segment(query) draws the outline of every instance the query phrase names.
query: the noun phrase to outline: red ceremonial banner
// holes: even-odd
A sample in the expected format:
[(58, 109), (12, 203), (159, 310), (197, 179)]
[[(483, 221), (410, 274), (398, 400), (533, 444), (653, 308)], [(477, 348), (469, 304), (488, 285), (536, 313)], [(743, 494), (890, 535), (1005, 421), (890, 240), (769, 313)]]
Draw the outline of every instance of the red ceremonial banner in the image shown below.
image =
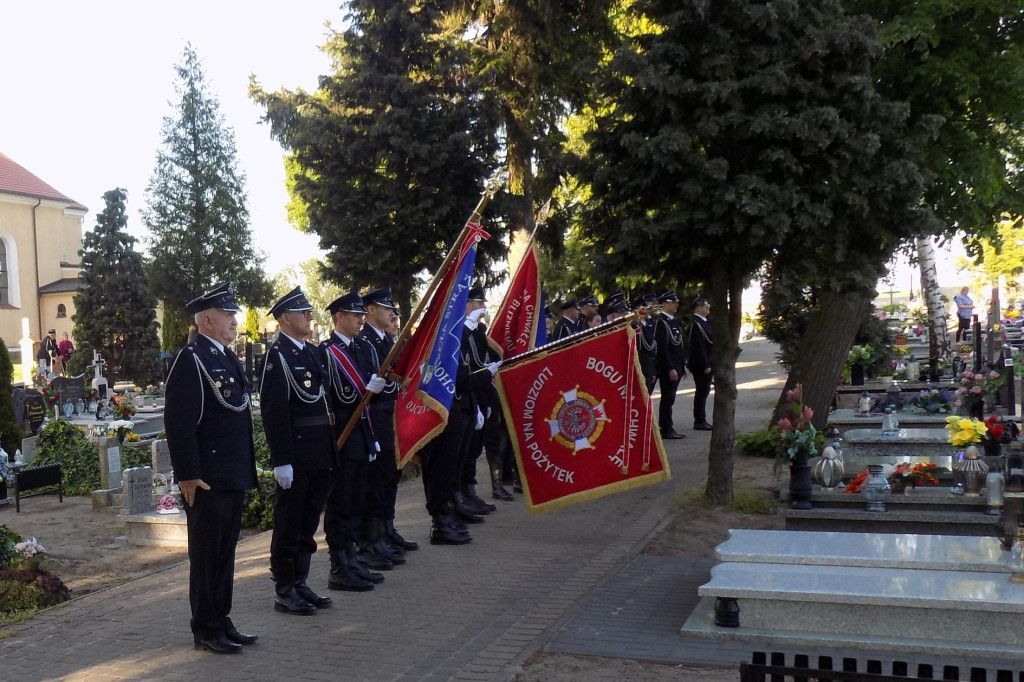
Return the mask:
[(536, 243), (531, 243), (509, 286), (508, 290), (494, 317), (488, 332), (489, 345), (504, 359), (527, 352), (534, 348), (539, 324), (543, 324), (543, 307), (541, 301), (541, 287), (538, 254)]
[(573, 345), (545, 353), (501, 369), (497, 376), (498, 387), (520, 470), (529, 511), (537, 513), (670, 479), (670, 473), (663, 445), (636, 354), (635, 333), (628, 324), (614, 330), (593, 335)]

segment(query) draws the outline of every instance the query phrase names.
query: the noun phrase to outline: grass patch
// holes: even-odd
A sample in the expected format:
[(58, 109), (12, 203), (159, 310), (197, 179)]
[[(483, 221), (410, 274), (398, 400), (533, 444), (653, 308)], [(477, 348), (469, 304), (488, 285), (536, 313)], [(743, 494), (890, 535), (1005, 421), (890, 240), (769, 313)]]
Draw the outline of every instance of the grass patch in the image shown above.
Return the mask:
[(692, 488), (684, 492), (673, 507), (674, 512), (685, 508), (698, 506), (707, 509), (720, 508), (724, 511), (749, 514), (773, 515), (777, 513), (778, 502), (772, 493), (762, 490), (757, 490), (741, 484), (735, 484), (733, 488), (733, 500), (730, 504), (722, 506), (714, 504), (705, 494), (704, 486)]

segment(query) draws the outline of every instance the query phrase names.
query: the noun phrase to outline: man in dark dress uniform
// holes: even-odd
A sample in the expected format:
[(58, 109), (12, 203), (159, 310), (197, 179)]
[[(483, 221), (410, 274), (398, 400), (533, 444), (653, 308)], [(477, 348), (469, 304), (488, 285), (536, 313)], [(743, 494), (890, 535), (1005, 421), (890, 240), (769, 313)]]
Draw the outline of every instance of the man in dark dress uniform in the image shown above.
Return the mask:
[(252, 420), (249, 404), (249, 389), (241, 363), (226, 346), (234, 341), (237, 324), (234, 313), (240, 311), (228, 282), (186, 304), (200, 331), (193, 342), (184, 347), (175, 358), (167, 378), (164, 419), (172, 464), (181, 493), (187, 518), (190, 571), (189, 594), (192, 616), (190, 623), (196, 647), (219, 653), (238, 653), (242, 646), (255, 643), (257, 636), (238, 632), (229, 616), (232, 604), (235, 550), (240, 531), (245, 491), (257, 487)]
[(314, 539), (329, 488), (332, 460), (336, 449), (333, 426), (334, 418), (329, 393), (325, 390), (327, 374), (318, 349), (305, 341), (310, 332), (312, 306), (297, 286), (277, 301), (270, 311), (280, 325), (278, 335), (267, 352), (260, 390), (261, 410), (277, 486), (275, 495), (274, 526), (270, 549), (271, 569), (275, 583), (275, 610), (291, 614), (310, 615), (331, 604), (330, 598), (317, 596), (306, 584), (311, 558), (318, 547)]
[(477, 394), (491, 383), (501, 363), (496, 361), (487, 366), (485, 371), (473, 373), (466, 356), (460, 352), (453, 399), (449, 412), (448, 422), (443, 431), (420, 451), (421, 464), (427, 511), (431, 517), (430, 543), (434, 545), (462, 545), (473, 541), (464, 523), (456, 515), (456, 493), (459, 487), (462, 455), (466, 449), (466, 442), (475, 428), (482, 427), (483, 415), (479, 408)]
[(588, 327), (589, 319), (591, 315), (598, 312), (598, 300), (596, 296), (592, 295), (588, 295), (579, 301), (579, 306), (580, 312), (576, 322), (576, 332), (585, 331)]
[(555, 324), (552, 334), (548, 341), (553, 341), (565, 338), (579, 331), (578, 322), (581, 319), (580, 310), (575, 299), (563, 303), (561, 307), (562, 315)]
[[(363, 408), (353, 429), (335, 458), (325, 512), (324, 527), (331, 558), (331, 571), (328, 582), (330, 590), (367, 591), (383, 580), (383, 576), (369, 571), (366, 567), (387, 571), (406, 560), (383, 547), (377, 548), (378, 531), (375, 525), (366, 528), (367, 500), (370, 484), (370, 466), (380, 455), (379, 434), (367, 408)], [(364, 326), (366, 310), (362, 299), (356, 291), (336, 298), (328, 307), (334, 327), (330, 337), (320, 346), (329, 372), (330, 395), (336, 410), (335, 437), (339, 436), (353, 416), (365, 392), (378, 393), (385, 387), (385, 380), (373, 374), (373, 347), (358, 337)]]
[(713, 344), (713, 328), (707, 318), (710, 308), (708, 299), (703, 296), (697, 296), (691, 305), (693, 313), (688, 333), (689, 367), (696, 386), (693, 405), (694, 429), (708, 431), (713, 430), (706, 418), (706, 401), (711, 389), (714, 374), (711, 359)]
[(655, 336), (657, 347), (657, 364), (658, 378), (661, 388), (661, 398), (659, 408), (659, 426), (663, 439), (680, 439), (686, 437), (676, 432), (673, 426), (672, 410), (675, 402), (677, 388), (681, 380), (686, 375), (683, 346), (683, 331), (679, 321), (675, 319), (678, 309), (679, 299), (674, 291), (666, 291), (657, 298), (663, 309), (655, 324)]
[(634, 328), (637, 332), (637, 348), (641, 369), (645, 379), (645, 383), (649, 396), (653, 391), (658, 379), (657, 362), (656, 321), (652, 315), (653, 309), (657, 302), (657, 296), (653, 292), (640, 296), (631, 306), (638, 316), (638, 321), (634, 323)]
[[(376, 491), (378, 497), (371, 499), (370, 514), (383, 527), (383, 541), (391, 547), (409, 551), (418, 550), (418, 543), (406, 540), (394, 526), (398, 486), (403, 472), (398, 468), (395, 449), (394, 416), (398, 385), (391, 380), (370, 402), (370, 415), (381, 453), (371, 465), (371, 491)], [(388, 332), (393, 326), (399, 307), (394, 303), (390, 286), (386, 285), (366, 292), (362, 298), (367, 311), (366, 324), (359, 336), (374, 349), (372, 368), (374, 374), (381, 375), (380, 366), (394, 347), (394, 340)]]

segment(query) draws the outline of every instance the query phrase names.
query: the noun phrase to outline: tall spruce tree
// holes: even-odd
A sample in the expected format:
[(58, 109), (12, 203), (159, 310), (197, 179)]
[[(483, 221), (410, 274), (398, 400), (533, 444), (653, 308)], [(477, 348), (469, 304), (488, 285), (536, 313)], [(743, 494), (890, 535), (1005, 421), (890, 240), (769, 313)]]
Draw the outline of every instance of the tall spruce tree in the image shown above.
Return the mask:
[(263, 257), (252, 244), (243, 175), (237, 168), (234, 134), (221, 115), (217, 98), (209, 92), (197, 53), (190, 46), (185, 49), (183, 63), (176, 65), (176, 116), (163, 118), (163, 145), (157, 155), (156, 169), (147, 189), (147, 206), (142, 214), (151, 234), (148, 274), (153, 293), (164, 302), (163, 346), (165, 350), (175, 351), (185, 343), (187, 335), (186, 302), (220, 282), (232, 281), (240, 300), (249, 305), (266, 304), (272, 288), (262, 272)]
[(105, 209), (98, 214), (96, 227), (85, 235), (81, 252), (82, 264), (81, 278), (83, 286), (75, 295), (74, 336), (77, 345), (72, 355), (68, 370), (70, 374), (81, 374), (92, 361), (93, 351), (98, 351), (106, 362), (104, 373), (111, 381), (126, 380), (144, 385), (158, 382), (161, 376), (159, 340), (155, 309), (157, 302), (148, 289), (144, 273), (142, 256), (134, 250), (135, 239), (126, 230), (127, 219), (124, 190), (118, 188), (104, 193)]
[(844, 16), (837, 0), (780, 0), (768, 4), (741, 0), (641, 0), (635, 4), (647, 23), (615, 53), (603, 92), (606, 98), (591, 139), (592, 233), (604, 247), (600, 255), (605, 267), (618, 272), (640, 270), (666, 279), (679, 272), (706, 285), (714, 314), (715, 405), (706, 494), (712, 501), (731, 500), (736, 374), (743, 288), (766, 260), (800, 260), (827, 248), (840, 249), (857, 240), (866, 243), (865, 252), (891, 253), (897, 241), (887, 229), (887, 219), (912, 217), (912, 207), (920, 191), (920, 176), (901, 141), (908, 131), (906, 107), (882, 99), (871, 85), (870, 56), (876, 42), (872, 23)]
[(13, 375), (14, 367), (8, 350), (4, 340), (0, 337), (0, 444), (13, 461), (14, 453), (21, 447), (21, 443), (24, 433), (16, 419), (12, 393)]
[[(319, 90), (267, 93), (254, 81), (249, 89), (253, 99), (265, 106), (272, 134), (291, 153), (286, 165), (293, 202), (289, 215), (298, 218), (298, 226), (318, 235), (327, 253), (322, 274), (345, 290), (389, 282), (400, 305), (408, 311), (419, 275), (436, 269), (474, 206), (493, 164), (495, 122), (488, 119), (489, 106), (475, 94), (460, 32), (445, 29), (437, 5), (410, 0), (354, 0), (348, 3), (347, 29), (332, 34), (324, 47), (336, 70), (320, 78)], [(481, 254), (495, 251), (498, 239), (481, 244)]]

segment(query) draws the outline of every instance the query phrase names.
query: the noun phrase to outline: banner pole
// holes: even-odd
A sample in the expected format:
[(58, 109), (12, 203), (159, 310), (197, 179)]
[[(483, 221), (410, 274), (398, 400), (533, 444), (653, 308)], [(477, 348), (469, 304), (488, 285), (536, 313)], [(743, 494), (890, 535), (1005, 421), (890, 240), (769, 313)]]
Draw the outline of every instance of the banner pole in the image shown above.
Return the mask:
[[(402, 329), (391, 350), (381, 364), (379, 369), (381, 378), (387, 378), (399, 354), (408, 341), (412, 334), (414, 320), (418, 320), (433, 297), (436, 289), (460, 252), (462, 244), (474, 223), (479, 222), (481, 214), (488, 203), (504, 185), (503, 171), (498, 171), (488, 179), (477, 205), (463, 227), (441, 266), (435, 274), (406, 325)], [(366, 406), (375, 394), (365, 392), (337, 441), (336, 448), (340, 450), (350, 435)]]

